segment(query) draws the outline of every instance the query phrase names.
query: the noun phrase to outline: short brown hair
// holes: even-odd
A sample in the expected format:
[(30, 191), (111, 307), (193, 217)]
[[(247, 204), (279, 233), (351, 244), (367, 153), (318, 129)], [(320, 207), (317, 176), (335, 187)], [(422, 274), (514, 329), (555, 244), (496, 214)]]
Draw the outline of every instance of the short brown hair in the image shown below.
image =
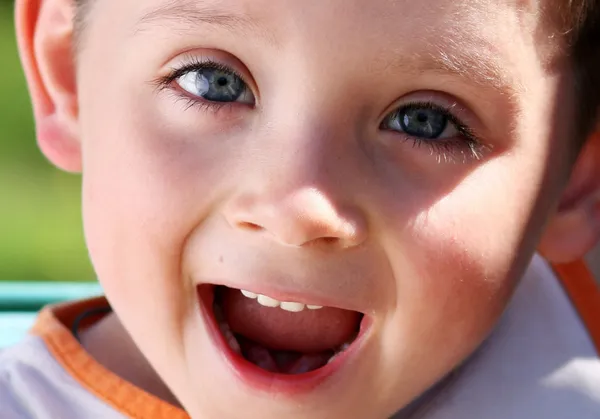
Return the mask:
[(559, 29), (563, 35), (567, 51), (576, 73), (577, 86), (576, 86), (578, 101), (579, 143), (583, 142), (590, 133), (597, 128), (600, 121), (600, 0), (554, 0), (556, 17), (558, 16)]

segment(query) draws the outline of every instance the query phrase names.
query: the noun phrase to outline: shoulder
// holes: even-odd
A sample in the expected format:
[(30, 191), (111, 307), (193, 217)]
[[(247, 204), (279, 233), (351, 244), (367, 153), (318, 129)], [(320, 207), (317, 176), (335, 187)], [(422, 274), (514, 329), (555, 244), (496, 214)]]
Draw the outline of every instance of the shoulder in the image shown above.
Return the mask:
[(0, 350), (0, 402), (2, 419), (51, 419), (55, 418), (68, 419), (90, 418), (115, 419), (125, 419), (122, 415), (112, 409), (81, 385), (75, 378), (70, 375), (56, 359), (41, 336), (30, 335), (14, 346)]
[(600, 417), (600, 361), (596, 344), (595, 324), (600, 318), (593, 318), (592, 313), (600, 313), (597, 284), (581, 264), (555, 268), (536, 255), (515, 292), (512, 300), (491, 336), (457, 373), (452, 382), (428, 409), (427, 419), (447, 419), (459, 417), (484, 417), (488, 419), (501, 419), (509, 417), (515, 419), (543, 418), (552, 419), (595, 419)]
[(65, 374), (54, 361), (41, 338), (34, 336), (28, 336), (19, 343), (13, 346), (0, 351), (0, 404), (2, 408), (3, 418), (34, 418), (36, 411), (43, 407), (42, 405), (51, 403), (54, 395), (52, 389), (57, 382), (65, 378)]

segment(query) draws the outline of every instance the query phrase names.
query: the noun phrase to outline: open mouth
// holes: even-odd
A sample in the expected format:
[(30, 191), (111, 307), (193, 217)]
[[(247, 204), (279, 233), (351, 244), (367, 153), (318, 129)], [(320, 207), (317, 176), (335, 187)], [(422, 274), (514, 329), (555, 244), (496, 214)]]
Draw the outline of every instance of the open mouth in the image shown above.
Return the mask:
[(199, 287), (199, 296), (206, 308), (212, 307), (212, 316), (223, 340), (234, 357), (240, 358), (265, 372), (288, 376), (305, 374), (322, 369), (341, 357), (354, 343), (364, 327), (364, 315), (358, 312), (331, 307), (325, 307), (298, 302), (280, 301), (265, 295), (219, 285), (204, 285)]

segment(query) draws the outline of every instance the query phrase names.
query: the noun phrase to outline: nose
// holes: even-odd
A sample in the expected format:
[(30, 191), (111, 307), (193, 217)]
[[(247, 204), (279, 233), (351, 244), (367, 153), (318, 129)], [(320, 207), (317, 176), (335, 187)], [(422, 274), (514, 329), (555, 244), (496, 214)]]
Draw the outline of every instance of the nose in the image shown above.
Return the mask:
[(336, 203), (334, 198), (321, 188), (313, 186), (304, 186), (281, 190), (265, 190), (261, 193), (242, 193), (231, 201), (226, 212), (226, 218), (232, 227), (254, 233), (262, 233), (281, 244), (299, 247), (301, 246), (322, 245), (327, 247), (348, 248), (360, 245), (367, 238), (367, 229), (365, 217), (357, 207)]

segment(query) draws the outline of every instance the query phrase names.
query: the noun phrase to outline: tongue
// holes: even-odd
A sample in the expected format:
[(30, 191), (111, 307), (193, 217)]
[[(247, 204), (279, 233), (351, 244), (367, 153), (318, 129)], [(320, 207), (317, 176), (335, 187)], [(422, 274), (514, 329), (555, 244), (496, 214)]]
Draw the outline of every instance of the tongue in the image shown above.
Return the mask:
[(255, 300), (247, 298), (237, 289), (224, 288), (221, 303), (225, 318), (232, 331), (265, 346), (271, 349), (300, 352), (305, 354), (318, 353), (336, 348), (354, 338), (358, 330), (361, 314), (357, 312), (327, 307), (316, 310), (306, 309), (300, 312), (289, 312), (279, 308), (264, 307)]

